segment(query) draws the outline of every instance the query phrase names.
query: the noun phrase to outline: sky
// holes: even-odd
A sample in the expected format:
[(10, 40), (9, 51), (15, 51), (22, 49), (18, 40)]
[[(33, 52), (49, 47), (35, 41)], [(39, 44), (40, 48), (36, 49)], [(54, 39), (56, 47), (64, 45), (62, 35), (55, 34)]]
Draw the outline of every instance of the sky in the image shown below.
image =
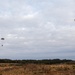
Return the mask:
[[(1, 59), (36, 59), (57, 59), (55, 58), (64, 59), (75, 59), (75, 20), (74, 22), (75, 16), (75, 0), (0, 0), (0, 38), (5, 38), (5, 40), (0, 40), (0, 56)], [(3, 46), (1, 46), (2, 45), (3, 43)]]

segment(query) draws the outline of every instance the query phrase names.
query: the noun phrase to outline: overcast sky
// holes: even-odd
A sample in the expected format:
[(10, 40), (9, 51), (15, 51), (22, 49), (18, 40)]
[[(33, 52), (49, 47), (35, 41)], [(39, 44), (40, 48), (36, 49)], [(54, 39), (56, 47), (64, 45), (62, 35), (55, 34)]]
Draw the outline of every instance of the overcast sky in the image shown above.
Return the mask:
[(0, 58), (15, 59), (53, 59), (57, 58), (64, 59), (75, 59), (75, 20), (74, 22), (75, 14), (75, 0), (0, 0), (0, 38), (5, 38), (5, 40), (1, 40), (0, 45), (4, 44), (3, 48), (1, 45), (0, 48)]

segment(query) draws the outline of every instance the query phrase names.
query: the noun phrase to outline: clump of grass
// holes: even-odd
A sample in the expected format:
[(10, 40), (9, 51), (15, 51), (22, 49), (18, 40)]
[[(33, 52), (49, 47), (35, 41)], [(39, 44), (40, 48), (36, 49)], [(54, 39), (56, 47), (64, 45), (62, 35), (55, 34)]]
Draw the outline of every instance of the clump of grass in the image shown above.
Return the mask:
[(73, 65), (72, 68), (75, 69), (75, 65)]

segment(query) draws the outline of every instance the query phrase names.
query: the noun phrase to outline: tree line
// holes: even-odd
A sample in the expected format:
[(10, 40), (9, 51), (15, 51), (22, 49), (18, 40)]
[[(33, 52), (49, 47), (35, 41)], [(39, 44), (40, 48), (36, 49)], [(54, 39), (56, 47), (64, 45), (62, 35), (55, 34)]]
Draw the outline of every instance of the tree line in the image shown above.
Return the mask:
[(70, 60), (64, 59), (63, 60), (57, 59), (49, 59), (37, 60), (17, 60), (5, 59), (0, 59), (0, 63), (18, 63), (27, 64), (31, 63), (36, 64), (61, 64), (65, 63), (70, 64), (75, 64), (75, 61), (74, 60)]

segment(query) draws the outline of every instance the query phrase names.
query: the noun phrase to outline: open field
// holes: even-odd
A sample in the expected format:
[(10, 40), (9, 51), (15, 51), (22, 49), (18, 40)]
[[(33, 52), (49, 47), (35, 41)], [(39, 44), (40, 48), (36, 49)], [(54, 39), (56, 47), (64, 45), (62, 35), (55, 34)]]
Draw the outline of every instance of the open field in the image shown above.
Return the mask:
[(13, 63), (0, 63), (0, 75), (75, 75), (75, 66), (73, 63), (72, 65), (70, 64), (71, 65), (67, 64), (69, 65), (65, 64), (61, 64), (53, 65), (39, 64), (27, 64)]

